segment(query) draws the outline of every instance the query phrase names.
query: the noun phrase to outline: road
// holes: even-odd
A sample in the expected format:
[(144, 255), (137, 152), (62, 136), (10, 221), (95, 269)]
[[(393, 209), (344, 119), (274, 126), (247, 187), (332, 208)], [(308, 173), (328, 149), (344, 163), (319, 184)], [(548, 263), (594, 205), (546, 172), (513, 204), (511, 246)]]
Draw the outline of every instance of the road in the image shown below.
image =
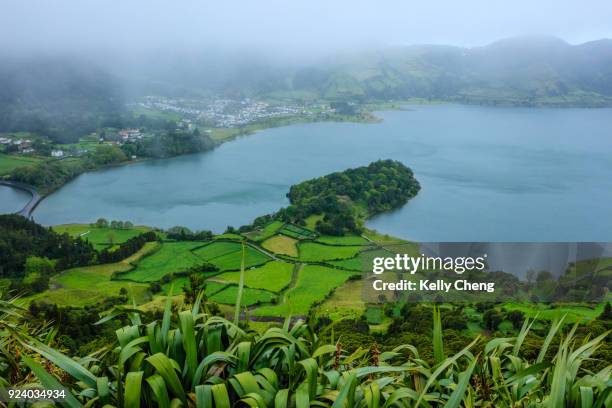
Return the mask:
[(29, 185), (17, 182), (12, 181), (0, 180), (0, 185), (8, 186), (14, 188), (22, 190), (27, 192), (31, 195), (31, 199), (29, 201), (20, 211), (16, 212), (16, 214), (21, 215), (25, 217), (30, 218), (32, 213), (36, 207), (45, 196), (40, 195), (37, 190), (33, 187)]

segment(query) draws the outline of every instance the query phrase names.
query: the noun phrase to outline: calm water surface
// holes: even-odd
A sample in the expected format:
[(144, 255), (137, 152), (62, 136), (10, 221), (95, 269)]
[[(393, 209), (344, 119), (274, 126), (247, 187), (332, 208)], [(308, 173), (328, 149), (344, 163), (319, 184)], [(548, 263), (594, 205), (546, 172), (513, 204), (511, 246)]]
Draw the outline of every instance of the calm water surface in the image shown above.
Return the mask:
[(15, 189), (11, 187), (0, 185), (0, 214), (17, 212), (23, 208), (27, 204), (31, 197), (29, 193), (26, 192), (19, 189)]
[(285, 195), (290, 185), (310, 178), (388, 158), (399, 160), (413, 169), (422, 186), (420, 194), (401, 209), (369, 220), (368, 226), (393, 235), (424, 241), (612, 241), (612, 109), (552, 109), (492, 108), (452, 105), (412, 106), (409, 111), (380, 112), (384, 122), (377, 124), (328, 123), (298, 125), (267, 130), (225, 144), (211, 152), (137, 164), (82, 175), (42, 202), (34, 214), (36, 220), (44, 224), (93, 221), (99, 217), (162, 227), (184, 225), (194, 229), (210, 229), (219, 232), (228, 225), (239, 226), (288, 204)]

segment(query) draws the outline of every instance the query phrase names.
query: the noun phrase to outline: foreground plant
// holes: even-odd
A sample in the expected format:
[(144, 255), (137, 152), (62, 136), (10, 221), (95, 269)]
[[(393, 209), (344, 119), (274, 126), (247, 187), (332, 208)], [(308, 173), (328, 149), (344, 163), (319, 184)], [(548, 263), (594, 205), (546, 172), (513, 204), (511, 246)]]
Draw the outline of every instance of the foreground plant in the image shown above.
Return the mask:
[[(487, 342), (481, 355), (471, 353), (478, 339), (453, 356), (444, 356), (439, 313), (434, 310), (434, 333), (435, 365), (431, 366), (419, 356), (419, 350), (408, 344), (387, 352), (360, 349), (351, 354), (344, 353), (339, 344), (322, 344), (309, 326), (299, 321), (292, 326), (288, 318), (282, 328), (271, 328), (261, 335), (247, 332), (234, 323), (219, 317), (210, 316), (199, 309), (199, 299), (192, 308), (173, 315), (169, 298), (162, 319), (144, 324), (137, 310), (127, 310), (131, 324), (116, 331), (117, 343), (105, 360), (102, 352), (79, 360), (72, 359), (38, 341), (26, 343), (34, 355), (41, 356), (69, 374), (72, 380), (66, 384), (72, 395), (62, 403), (67, 406), (109, 406), (133, 407), (148, 406), (225, 407), (240, 406), (263, 407), (430, 407), (435, 406), (458, 407), (492, 406), (507, 407), (603, 407), (612, 404), (611, 365), (596, 374), (581, 369), (581, 364), (589, 359), (608, 334), (579, 343), (574, 335), (575, 326), (562, 340), (553, 361), (543, 361), (548, 348), (560, 335), (561, 321), (553, 324), (537, 360), (530, 362), (520, 357), (521, 346), (534, 321), (526, 321), (517, 338), (497, 338)], [(31, 357), (23, 358), (44, 388), (57, 388), (61, 383)], [(100, 322), (116, 317), (112, 315)]]

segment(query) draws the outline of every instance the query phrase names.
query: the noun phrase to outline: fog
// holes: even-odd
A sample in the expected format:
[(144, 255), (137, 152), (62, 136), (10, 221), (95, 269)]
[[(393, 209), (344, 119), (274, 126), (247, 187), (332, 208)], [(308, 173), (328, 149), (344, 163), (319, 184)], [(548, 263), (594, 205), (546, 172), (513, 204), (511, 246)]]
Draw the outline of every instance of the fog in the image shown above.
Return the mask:
[(214, 47), (226, 50), (268, 51), (271, 55), (286, 53), (310, 55), (340, 50), (414, 44), (446, 44), (464, 46), (484, 45), (501, 38), (526, 34), (545, 34), (557, 36), (573, 44), (612, 36), (612, 3), (608, 0), (538, 0), (491, 1), (487, 0), (444, 1), (337, 0), (282, 1), (278, 0), (238, 1), (199, 1), (191, 0), (174, 2), (155, 0), (139, 1), (65, 0), (48, 1), (17, 0), (2, 2), (0, 6), (0, 52), (73, 52), (80, 53), (110, 51), (114, 52), (189, 51)]

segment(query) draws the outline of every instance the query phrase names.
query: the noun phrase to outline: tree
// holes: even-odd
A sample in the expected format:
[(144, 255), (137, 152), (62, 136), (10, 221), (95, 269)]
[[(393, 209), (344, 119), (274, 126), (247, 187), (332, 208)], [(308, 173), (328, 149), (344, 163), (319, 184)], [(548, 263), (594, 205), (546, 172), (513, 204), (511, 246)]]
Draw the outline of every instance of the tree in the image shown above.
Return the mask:
[(35, 293), (41, 292), (48, 289), (50, 277), (55, 271), (55, 262), (47, 258), (41, 257), (31, 256), (27, 258), (25, 265), (25, 276), (22, 282), (23, 287), (27, 290), (29, 290)]
[(513, 310), (515, 311), (511, 311), (506, 315), (506, 319), (510, 321), (515, 329), (520, 329), (523, 323), (524, 319), (524, 313), (518, 310)]
[(96, 221), (95, 226), (99, 228), (104, 228), (108, 227), (109, 223), (108, 222), (105, 218), (100, 218)]
[(503, 315), (498, 311), (494, 309), (489, 309), (484, 313), (483, 318), (483, 322), (486, 328), (492, 331), (497, 330), (498, 325), (503, 322)]
[[(189, 304), (194, 305), (196, 301), (198, 295), (200, 291), (204, 291), (205, 294), (206, 285), (204, 277), (196, 271), (192, 270), (188, 277), (188, 283), (183, 286), (183, 291), (185, 298), (185, 302)], [(202, 300), (204, 304), (206, 301), (206, 297), (204, 293)]]
[(606, 302), (606, 304), (604, 307), (604, 309), (598, 318), (600, 320), (612, 320), (612, 307), (610, 303), (611, 302)]
[(50, 276), (55, 272), (55, 261), (49, 259), (44, 257), (31, 256), (26, 259), (25, 270), (26, 274), (31, 273), (38, 273)]

